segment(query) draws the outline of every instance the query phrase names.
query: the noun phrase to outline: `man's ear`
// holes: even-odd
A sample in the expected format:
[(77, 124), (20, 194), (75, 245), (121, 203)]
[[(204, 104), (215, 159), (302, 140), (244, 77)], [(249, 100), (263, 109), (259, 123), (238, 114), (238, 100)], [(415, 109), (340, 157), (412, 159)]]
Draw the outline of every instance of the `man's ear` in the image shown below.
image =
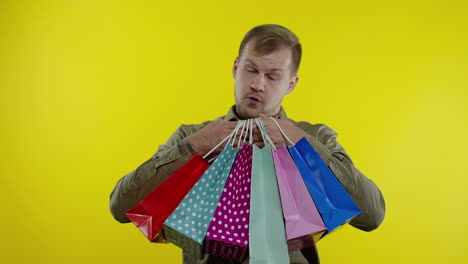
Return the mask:
[(235, 59), (232, 71), (233, 78), (235, 79), (236, 77), (237, 68), (238, 68), (239, 59), (237, 56), (236, 59)]
[(290, 81), (287, 89), (286, 95), (291, 93), (295, 88), (299, 80), (299, 78), (296, 74), (296, 76), (293, 76)]

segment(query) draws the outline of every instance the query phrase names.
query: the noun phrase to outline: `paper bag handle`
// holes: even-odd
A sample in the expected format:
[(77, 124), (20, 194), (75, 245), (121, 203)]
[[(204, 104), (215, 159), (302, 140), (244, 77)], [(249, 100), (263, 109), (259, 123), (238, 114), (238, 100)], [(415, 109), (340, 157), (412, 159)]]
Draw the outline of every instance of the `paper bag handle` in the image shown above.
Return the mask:
[(276, 120), (275, 118), (271, 117), (270, 117), (274, 122), (282, 134), (291, 145), (294, 145), (295, 144), (286, 134), (282, 129), (279, 124)]
[(272, 148), (276, 151), (276, 148), (273, 142), (269, 136), (268, 135), (264, 126), (263, 119), (261, 118), (256, 118), (255, 120), (260, 130), (262, 137), (263, 140), (265, 144), (270, 144)]
[[(207, 153), (203, 156), (203, 159), (206, 159), (210, 154), (227, 140), (228, 140), (227, 144), (226, 145), (230, 143), (231, 138), (236, 134), (237, 134), (238, 129), (244, 124), (243, 120), (242, 120), (240, 121), (239, 121), (233, 131), (219, 143), (214, 147)], [(233, 145), (232, 143), (231, 145)]]

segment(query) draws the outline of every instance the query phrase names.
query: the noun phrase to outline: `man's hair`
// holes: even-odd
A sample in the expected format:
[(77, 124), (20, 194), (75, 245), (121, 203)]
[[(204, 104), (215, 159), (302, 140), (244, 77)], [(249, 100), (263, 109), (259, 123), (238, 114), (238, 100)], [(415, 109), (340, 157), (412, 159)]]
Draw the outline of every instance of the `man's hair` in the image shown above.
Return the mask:
[(238, 57), (241, 56), (245, 46), (250, 40), (253, 40), (255, 51), (261, 54), (269, 54), (284, 47), (288, 47), (291, 49), (292, 59), (291, 71), (292, 75), (296, 75), (300, 64), (302, 52), (301, 45), (297, 36), (288, 29), (282, 26), (273, 24), (266, 24), (264, 25), (256, 26), (246, 33), (240, 45)]

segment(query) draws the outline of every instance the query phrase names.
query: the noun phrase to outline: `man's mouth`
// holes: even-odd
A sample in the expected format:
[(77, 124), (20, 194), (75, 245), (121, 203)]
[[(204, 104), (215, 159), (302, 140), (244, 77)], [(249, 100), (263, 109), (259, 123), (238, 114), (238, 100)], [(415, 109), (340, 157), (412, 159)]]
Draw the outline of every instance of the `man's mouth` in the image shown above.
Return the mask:
[(261, 102), (260, 98), (253, 96), (252, 96), (248, 97), (249, 104), (250, 103), (259, 103)]

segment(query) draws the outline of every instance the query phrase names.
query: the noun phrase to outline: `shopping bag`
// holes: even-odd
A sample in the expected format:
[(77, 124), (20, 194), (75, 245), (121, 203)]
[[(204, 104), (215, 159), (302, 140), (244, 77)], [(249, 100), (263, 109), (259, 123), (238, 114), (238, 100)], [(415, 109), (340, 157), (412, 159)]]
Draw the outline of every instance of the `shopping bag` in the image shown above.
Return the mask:
[(224, 188), (214, 215), (205, 238), (205, 253), (218, 256), (238, 262), (242, 262), (248, 257), (248, 251), (249, 231), (248, 226), (249, 222), (250, 198), (251, 169), (252, 165), (252, 144), (244, 143), (240, 149)]
[(125, 212), (125, 214), (151, 242), (163, 242), (164, 238), (161, 233), (164, 222), (174, 210), (192, 187), (207, 169), (210, 165), (199, 155), (194, 155), (191, 159), (169, 177), (142, 200), (139, 204)]
[[(233, 144), (230, 144), (228, 139), (226, 146), (213, 163), (188, 193), (164, 224), (164, 233), (166, 240), (190, 253), (197, 258), (201, 259), (203, 255), (203, 241), (226, 181), (228, 177), (239, 149), (233, 149)], [(239, 123), (235, 130), (236, 134), (239, 127), (240, 127)], [(231, 133), (230, 138), (236, 135)]]
[(287, 147), (310, 193), (327, 229), (325, 235), (331, 232), (337, 228), (348, 222), (353, 218), (361, 213), (359, 209), (345, 189), (333, 173), (305, 137), (304, 137), (293, 146)]
[(286, 233), (288, 241), (288, 251), (294, 251), (313, 246), (321, 237), (325, 233), (326, 228), (316, 207), (298, 170), (285, 145), (281, 145), (276, 151), (273, 151), (273, 156), (280, 193), (282, 208), (285, 221)]
[[(264, 137), (265, 145), (262, 149), (253, 144), (252, 178), (251, 183), (251, 200), (249, 234), (249, 247), (250, 263), (266, 263), (273, 264), (278, 263), (280, 264), (289, 263), (287, 243), (280, 198), (273, 160), (271, 146), (265, 133)], [(262, 123), (261, 119), (256, 119), (259, 128), (263, 135), (263, 128), (258, 123)]]

